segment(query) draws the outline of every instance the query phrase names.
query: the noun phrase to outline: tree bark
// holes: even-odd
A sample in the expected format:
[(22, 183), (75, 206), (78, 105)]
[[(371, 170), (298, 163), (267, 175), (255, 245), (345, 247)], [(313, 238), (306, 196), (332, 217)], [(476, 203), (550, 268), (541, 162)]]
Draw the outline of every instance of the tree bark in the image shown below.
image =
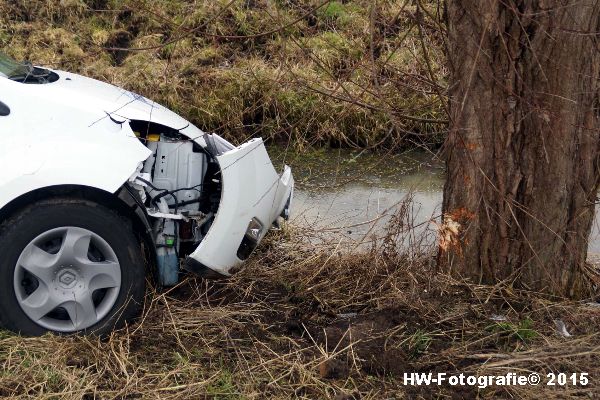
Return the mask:
[(491, 285), (503, 281), (514, 286), (569, 297), (583, 297), (590, 294), (593, 272), (586, 264), (587, 244), (594, 216), (596, 197), (600, 181), (599, 154), (600, 146), (599, 93), (600, 71), (600, 0), (448, 0), (447, 11), (449, 34), (448, 58), (451, 66), (450, 95), (451, 127), (444, 149), (448, 175), (444, 190), (443, 210), (446, 238), (441, 245), (438, 260), (441, 267), (456, 275)]

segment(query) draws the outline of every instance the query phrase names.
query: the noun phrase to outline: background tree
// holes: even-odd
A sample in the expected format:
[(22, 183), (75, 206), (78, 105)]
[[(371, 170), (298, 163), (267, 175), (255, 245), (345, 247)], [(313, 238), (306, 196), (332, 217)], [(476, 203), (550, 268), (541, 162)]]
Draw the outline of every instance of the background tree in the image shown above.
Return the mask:
[(588, 295), (594, 273), (586, 264), (587, 244), (594, 216), (594, 205), (600, 180), (599, 160), (600, 136), (599, 110), (600, 48), (600, 0), (449, 0), (447, 6), (449, 34), (448, 55), (451, 67), (450, 96), (451, 128), (446, 144), (447, 180), (444, 190), (443, 210), (447, 229), (458, 227), (458, 239), (440, 251), (440, 264), (453, 273), (487, 283), (508, 282), (520, 287), (575, 297)]

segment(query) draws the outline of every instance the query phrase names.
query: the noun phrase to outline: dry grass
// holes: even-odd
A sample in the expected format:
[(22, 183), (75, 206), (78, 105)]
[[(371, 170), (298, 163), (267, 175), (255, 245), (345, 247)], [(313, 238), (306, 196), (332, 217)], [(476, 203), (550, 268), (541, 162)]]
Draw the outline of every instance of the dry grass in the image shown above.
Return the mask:
[[(441, 98), (435, 88), (445, 86), (446, 70), (442, 53), (442, 37), (431, 20), (425, 30), (435, 82), (431, 81), (417, 30), (414, 25), (416, 7), (410, 1), (398, 0), (375, 3), (363, 0), (324, 3), (316, 0), (236, 0), (151, 1), (147, 0), (48, 0), (16, 1), (0, 0), (0, 47), (18, 59), (76, 72), (116, 84), (145, 95), (173, 109), (207, 131), (215, 131), (236, 142), (255, 136), (290, 142), (299, 148), (317, 145), (353, 147), (412, 146), (414, 141), (431, 145), (440, 143), (445, 124), (432, 122), (445, 119)], [(437, 20), (441, 14), (436, 0), (424, 1)], [(126, 51), (116, 49), (147, 49)]]
[[(16, 398), (90, 398), (325, 399), (360, 399), (456, 397), (510, 398), (593, 396), (598, 390), (600, 339), (597, 332), (600, 320), (600, 308), (590, 304), (569, 302), (504, 287), (488, 287), (457, 281), (434, 272), (432, 258), (426, 255), (408, 257), (389, 243), (380, 242), (369, 251), (335, 252), (336, 244), (316, 250), (305, 245), (307, 238), (294, 228), (272, 235), (243, 271), (228, 281), (210, 282), (189, 278), (176, 288), (149, 296), (146, 310), (140, 322), (107, 338), (81, 337), (60, 337), (24, 338), (1, 332), (0, 347), (1, 361), (0, 396)], [(590, 385), (574, 387), (492, 387), (485, 389), (457, 387), (412, 387), (402, 385), (402, 373), (418, 371), (479, 374), (571, 372), (589, 372)], [(572, 337), (563, 337), (556, 329), (555, 320), (562, 320)]]

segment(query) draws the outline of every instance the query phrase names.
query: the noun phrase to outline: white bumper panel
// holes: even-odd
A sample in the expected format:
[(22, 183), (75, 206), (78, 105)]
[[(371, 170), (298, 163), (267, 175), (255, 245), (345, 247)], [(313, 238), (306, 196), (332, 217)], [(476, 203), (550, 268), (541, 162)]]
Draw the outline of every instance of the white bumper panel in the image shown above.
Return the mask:
[(261, 240), (286, 207), (292, 194), (294, 183), (290, 168), (286, 166), (282, 174), (278, 176), (264, 146), (262, 139), (254, 139), (217, 157), (222, 172), (222, 192), (220, 204), (216, 217), (209, 231), (197, 249), (191, 254), (190, 258), (220, 275), (231, 276), (231, 269), (242, 262), (237, 254), (251, 220), (255, 218), (262, 224), (263, 228), (258, 237), (258, 243)]

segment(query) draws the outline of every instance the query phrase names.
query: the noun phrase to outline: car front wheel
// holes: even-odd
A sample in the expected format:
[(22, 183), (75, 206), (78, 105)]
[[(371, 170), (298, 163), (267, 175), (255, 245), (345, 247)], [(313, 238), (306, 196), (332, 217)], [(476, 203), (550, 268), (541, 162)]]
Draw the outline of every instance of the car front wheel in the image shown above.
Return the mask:
[(53, 199), (39, 202), (19, 212), (0, 226), (0, 323), (4, 328), (27, 335), (41, 335), (48, 331), (60, 333), (91, 333), (102, 334), (122, 325), (128, 320), (137, 316), (141, 308), (145, 290), (145, 269), (140, 244), (128, 221), (108, 208), (86, 200), (74, 199)]

